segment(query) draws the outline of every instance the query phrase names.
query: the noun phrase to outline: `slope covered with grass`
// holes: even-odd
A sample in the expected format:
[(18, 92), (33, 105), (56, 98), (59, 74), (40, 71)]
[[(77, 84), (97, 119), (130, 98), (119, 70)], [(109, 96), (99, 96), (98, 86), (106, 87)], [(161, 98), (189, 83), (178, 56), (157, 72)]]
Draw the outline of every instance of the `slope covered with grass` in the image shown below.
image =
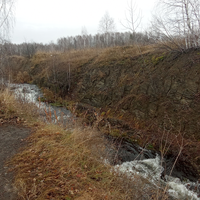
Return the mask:
[[(150, 148), (160, 150), (160, 145), (166, 142), (170, 147), (169, 155), (178, 155), (180, 147), (184, 147), (181, 156), (183, 160), (188, 161), (194, 166), (200, 170), (199, 166), (200, 162), (199, 152), (200, 128), (199, 124), (200, 114), (199, 110), (200, 72), (200, 49), (192, 49), (185, 53), (173, 52), (155, 51), (152, 46), (128, 46), (126, 47), (116, 47), (105, 49), (91, 49), (48, 54), (40, 52), (35, 55), (30, 59), (19, 57), (11, 57), (10, 60), (14, 80), (18, 82), (25, 82), (34, 83), (42, 87), (45, 94), (44, 100), (59, 105), (63, 105), (73, 110), (76, 106), (76, 114), (85, 118), (84, 123), (92, 125), (97, 118), (98, 122), (98, 127), (102, 132), (119, 137), (124, 137), (129, 140)], [(94, 115), (93, 111), (98, 114)]]
[[(157, 199), (161, 196), (165, 198), (163, 193), (164, 189), (158, 189), (146, 180), (136, 175), (130, 177), (113, 171), (112, 166), (104, 162), (105, 154), (105, 147), (106, 143), (101, 133), (90, 127), (85, 128), (80, 125), (76, 124), (72, 130), (64, 129), (60, 126), (53, 124), (46, 124), (42, 122), (37, 114), (37, 109), (31, 104), (18, 102), (9, 90), (1, 90), (0, 97), (0, 108), (5, 118), (11, 118), (15, 116), (20, 119), (23, 117), (19, 126), (25, 126), (32, 129), (32, 133), (26, 140), (26, 146), (8, 162), (10, 170), (14, 172), (15, 178), (14, 185), (16, 189), (16, 193), (19, 195), (19, 199), (36, 199), (40, 200), (49, 199), (64, 199), (70, 200), (75, 199), (77, 200), (102, 199)], [(35, 115), (32, 115), (34, 110)], [(9, 122), (6, 124), (9, 126)]]

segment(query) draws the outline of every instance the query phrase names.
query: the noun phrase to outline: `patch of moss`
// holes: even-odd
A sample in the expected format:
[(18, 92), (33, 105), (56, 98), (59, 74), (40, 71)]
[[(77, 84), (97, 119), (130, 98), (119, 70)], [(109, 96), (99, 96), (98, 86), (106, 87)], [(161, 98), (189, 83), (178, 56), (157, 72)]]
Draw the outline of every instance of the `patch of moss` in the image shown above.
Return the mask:
[(39, 97), (37, 100), (42, 102), (46, 102), (46, 98), (44, 97)]
[(164, 60), (165, 56), (163, 55), (158, 57), (154, 56), (152, 58), (153, 65), (154, 63), (155, 65), (159, 63), (159, 62)]
[(121, 131), (118, 129), (113, 129), (110, 134), (111, 136), (116, 137), (121, 137)]
[(148, 144), (147, 149), (152, 150), (154, 150), (154, 145), (152, 144)]
[(51, 106), (62, 107), (64, 107), (62, 106), (64, 105), (59, 102), (53, 102), (55, 103), (50, 103)]

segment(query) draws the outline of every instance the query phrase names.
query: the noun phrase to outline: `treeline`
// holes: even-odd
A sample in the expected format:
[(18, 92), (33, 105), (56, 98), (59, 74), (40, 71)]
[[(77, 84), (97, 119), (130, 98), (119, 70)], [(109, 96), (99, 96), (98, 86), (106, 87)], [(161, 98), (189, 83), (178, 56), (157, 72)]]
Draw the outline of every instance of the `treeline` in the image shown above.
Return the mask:
[[(55, 42), (51, 42), (47, 44), (31, 42), (25, 42), (21, 44), (13, 44), (9, 42), (4, 42), (4, 38), (0, 38), (0, 52), (1, 60), (3, 55), (17, 55), (31, 57), (38, 51), (47, 52), (64, 52), (72, 50), (77, 50), (89, 48), (104, 48), (108, 47), (134, 45), (136, 44), (143, 45), (156, 44), (156, 47), (170, 51), (174, 51), (185, 52), (189, 49), (194, 48), (200, 48), (200, 0), (182, 0), (178, 1), (174, 0), (160, 0), (157, 5), (153, 15), (153, 16), (147, 32), (137, 32), (136, 30), (140, 25), (142, 17), (137, 15), (137, 8), (135, 4), (130, 3), (127, 12), (127, 16), (124, 27), (128, 32), (116, 32), (114, 20), (107, 12), (100, 21), (98, 33), (94, 35), (88, 34), (86, 28), (83, 28), (81, 35), (60, 38)], [(138, 23), (135, 19), (139, 19)]]
[(153, 44), (155, 41), (155, 37), (157, 36), (152, 37), (148, 32), (143, 33), (141, 32), (136, 33), (126, 32), (122, 33), (118, 32), (112, 32), (110, 33), (99, 34), (94, 35), (88, 34), (90, 35), (80, 35), (68, 37), (63, 37), (58, 39), (56, 43), (52, 42), (48, 44), (39, 43), (31, 42), (25, 42), (21, 44), (13, 44), (9, 42), (5, 42), (4, 44), (0, 46), (1, 50), (1, 52), (5, 52), (2, 54), (12, 55), (16, 55), (29, 57), (29, 58), (33, 56), (36, 52), (40, 51), (45, 52), (65, 52), (71, 50), (77, 50), (89, 48), (102, 48), (118, 46), (125, 46), (129, 45), (138, 44), (142, 45)]

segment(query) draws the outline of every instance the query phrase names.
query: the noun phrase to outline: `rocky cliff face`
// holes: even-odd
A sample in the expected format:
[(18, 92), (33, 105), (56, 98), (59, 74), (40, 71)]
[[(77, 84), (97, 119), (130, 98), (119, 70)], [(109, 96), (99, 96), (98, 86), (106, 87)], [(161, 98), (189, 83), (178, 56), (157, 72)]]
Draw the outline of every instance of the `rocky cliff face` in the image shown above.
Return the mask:
[[(185, 136), (200, 139), (200, 81), (200, 50), (192, 50), (184, 54), (177, 53), (157, 52), (144, 52), (136, 54), (132, 47), (119, 47), (97, 52), (92, 51), (84, 53), (84, 51), (68, 55), (60, 54), (55, 55), (39, 54), (30, 59), (24, 61), (21, 57), (18, 63), (19, 58), (12, 58), (12, 62), (19, 65), (16, 71), (24, 73), (24, 69), (31, 76), (32, 82), (38, 84), (42, 87), (47, 87), (63, 97), (70, 95), (75, 100), (99, 108), (110, 109), (129, 120), (136, 119), (157, 125), (178, 132), (185, 133)], [(70, 79), (69, 76), (69, 63), (71, 67), (70, 70)], [(13, 64), (13, 68), (17, 68)]]
[(81, 102), (97, 107), (110, 107), (132, 117), (135, 117), (142, 120), (152, 120), (160, 125), (166, 122), (167, 117), (168, 125), (184, 132), (190, 137), (193, 135), (199, 139), (200, 123), (199, 124), (200, 114), (199, 110), (200, 106), (200, 54), (197, 50), (186, 53), (188, 54), (168, 53), (160, 53), (155, 55), (151, 53), (140, 55), (135, 57), (131, 57), (121, 60), (112, 61), (109, 63), (93, 63), (83, 68), (81, 72), (78, 86), (76, 91), (80, 101)]

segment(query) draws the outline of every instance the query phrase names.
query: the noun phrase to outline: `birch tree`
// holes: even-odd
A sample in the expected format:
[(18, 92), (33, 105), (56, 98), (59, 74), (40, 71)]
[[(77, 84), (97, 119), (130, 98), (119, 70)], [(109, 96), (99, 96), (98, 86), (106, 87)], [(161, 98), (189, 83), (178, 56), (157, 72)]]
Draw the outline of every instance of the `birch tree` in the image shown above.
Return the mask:
[(128, 2), (127, 10), (126, 10), (125, 14), (125, 18), (122, 22), (121, 20), (121, 24), (124, 28), (132, 33), (132, 39), (135, 43), (136, 42), (138, 38), (136, 36), (136, 32), (140, 25), (141, 25), (142, 17), (142, 13), (140, 9), (139, 10), (137, 3), (136, 5), (136, 1), (130, 0), (130, 2)]
[(108, 12), (106, 12), (102, 18), (99, 23), (99, 28), (98, 32), (102, 34), (100, 38), (101, 42), (102, 42), (104, 47), (110, 46), (109, 45), (109, 35), (114, 32), (116, 31), (116, 26), (113, 18), (111, 17), (110, 16)]
[(172, 50), (184, 51), (191, 48), (196, 48), (200, 46), (200, 0), (159, 0), (159, 1), (156, 7), (156, 14), (154, 15), (154, 19), (152, 23), (152, 29), (154, 33), (161, 37), (156, 38), (157, 42), (164, 48)]
[(82, 28), (81, 32), (83, 40), (83, 45), (84, 47), (82, 48), (86, 48), (86, 41), (88, 34), (86, 27), (85, 26), (83, 27)]
[(12, 27), (13, 27), (14, 17), (14, 6), (15, 0), (0, 0), (0, 39), (2, 44), (3, 40), (8, 39), (9, 34)]
[(102, 18), (99, 23), (99, 28), (98, 32), (101, 33), (105, 33), (105, 34), (109, 33), (114, 32), (116, 28), (115, 23), (113, 18), (111, 17), (110, 16), (108, 12), (106, 12)]
[[(0, 0), (0, 46), (0, 73), (1, 81), (3, 82), (4, 71), (6, 70), (2, 69), (6, 67), (4, 65), (6, 57), (4, 52), (5, 52), (3, 48), (3, 44), (6, 43), (9, 38), (9, 34), (12, 27), (13, 27), (14, 17), (13, 10), (14, 12), (14, 6), (15, 0)], [(10, 73), (9, 74), (10, 76)]]

